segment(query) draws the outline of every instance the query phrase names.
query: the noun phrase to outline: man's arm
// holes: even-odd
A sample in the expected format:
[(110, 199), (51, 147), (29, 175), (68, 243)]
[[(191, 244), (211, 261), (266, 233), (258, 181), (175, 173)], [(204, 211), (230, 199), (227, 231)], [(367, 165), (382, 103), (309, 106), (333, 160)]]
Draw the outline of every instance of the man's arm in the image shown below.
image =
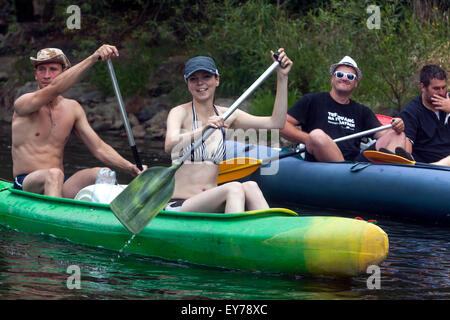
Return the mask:
[[(273, 111), (271, 116), (255, 116), (247, 113), (241, 110), (235, 113), (231, 120), (231, 126), (235, 128), (247, 129), (251, 128), (260, 129), (281, 129), (284, 125), (286, 117), (288, 98), (288, 75), (292, 67), (293, 63), (286, 54), (283, 48), (278, 49), (279, 56), (278, 59), (280, 66), (277, 70), (277, 83), (276, 94)], [(271, 50), (271, 56), (274, 62), (273, 52)]]
[[(391, 124), (392, 124), (392, 130), (399, 134), (403, 132), (405, 127), (404, 123), (402, 119), (397, 117), (398, 118), (392, 118)], [(378, 139), (390, 131), (391, 129), (385, 129), (387, 130), (380, 131), (374, 134), (374, 138), (377, 139)]]
[(286, 139), (294, 143), (302, 143), (306, 144), (306, 142), (308, 138), (308, 133), (305, 132), (301, 130), (296, 127), (299, 123), (297, 120), (288, 114), (287, 113), (287, 117), (286, 122), (284, 128), (280, 131), (280, 135)]
[[(121, 169), (128, 172), (134, 177), (142, 172), (133, 164), (124, 158), (109, 145), (102, 140), (92, 128), (89, 124), (85, 113), (81, 106), (75, 101), (73, 101), (76, 118), (74, 130), (77, 135), (84, 143), (95, 157), (106, 165)], [(147, 168), (144, 165), (144, 170)]]
[(421, 125), (419, 119), (421, 116), (419, 109), (414, 106), (413, 100), (404, 106), (398, 116), (402, 119), (404, 124), (405, 142), (405, 150), (412, 154), (413, 145), (415, 140), (417, 136), (418, 131)]
[(412, 154), (412, 145), (411, 141), (407, 138), (404, 140), (406, 140), (405, 145), (405, 149), (408, 153)]
[(16, 113), (21, 116), (35, 112), (48, 103), (73, 86), (89, 68), (93, 66), (99, 59), (104, 60), (110, 59), (113, 55), (118, 56), (118, 51), (114, 46), (104, 45), (96, 50), (94, 54), (93, 54), (76, 65), (64, 71), (59, 75), (46, 87), (31, 93), (23, 95), (14, 102), (14, 108)]

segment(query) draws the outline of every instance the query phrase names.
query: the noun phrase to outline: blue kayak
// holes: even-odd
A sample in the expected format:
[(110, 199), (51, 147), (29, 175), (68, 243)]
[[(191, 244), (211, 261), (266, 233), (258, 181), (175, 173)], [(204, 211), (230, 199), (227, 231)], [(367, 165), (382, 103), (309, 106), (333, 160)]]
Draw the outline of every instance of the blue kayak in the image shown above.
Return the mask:
[[(421, 223), (450, 226), (450, 198), (447, 194), (450, 190), (450, 168), (437, 166), (418, 164), (412, 165), (338, 162), (308, 162), (297, 156), (290, 156), (265, 165), (249, 176), (245, 177), (242, 181), (252, 180), (258, 183), (266, 198), (273, 203), (281, 203), (285, 206), (289, 204), (302, 207), (309, 207), (341, 210), (347, 214), (362, 213)], [(251, 146), (246, 148), (245, 152), (238, 155), (263, 159), (265, 155), (272, 155), (277, 153), (276, 149), (268, 150), (261, 146)], [(258, 148), (258, 153), (250, 151)], [(271, 171), (269, 166), (275, 166)]]

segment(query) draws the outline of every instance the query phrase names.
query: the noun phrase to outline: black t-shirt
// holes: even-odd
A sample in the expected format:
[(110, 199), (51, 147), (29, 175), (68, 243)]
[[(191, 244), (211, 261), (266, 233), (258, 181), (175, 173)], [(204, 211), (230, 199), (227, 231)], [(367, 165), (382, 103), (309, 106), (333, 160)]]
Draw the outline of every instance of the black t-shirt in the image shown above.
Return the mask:
[(399, 115), (399, 117), (403, 119), (405, 126), (405, 136), (413, 142), (412, 155), (416, 161), (429, 163), (437, 161), (449, 155), (450, 153), (450, 124), (441, 124), (435, 112), (428, 109), (422, 104), (422, 95), (419, 95), (404, 106)]
[[(311, 93), (304, 96), (289, 109), (288, 114), (297, 120), (301, 126), (303, 131), (308, 133), (315, 129), (321, 129), (334, 140), (341, 137), (378, 127), (381, 125), (374, 113), (367, 107), (352, 100), (347, 104), (339, 104), (332, 98), (328, 92)], [(360, 154), (360, 149), (361, 137), (340, 142), (337, 144), (341, 151), (345, 160), (352, 160)]]

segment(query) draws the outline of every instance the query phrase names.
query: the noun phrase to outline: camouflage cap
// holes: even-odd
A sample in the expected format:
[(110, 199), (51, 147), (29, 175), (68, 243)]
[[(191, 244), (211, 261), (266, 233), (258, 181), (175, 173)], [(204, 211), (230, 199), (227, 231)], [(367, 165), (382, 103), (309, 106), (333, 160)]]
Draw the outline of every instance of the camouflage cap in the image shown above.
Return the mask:
[(64, 54), (62, 50), (55, 48), (46, 48), (39, 51), (36, 58), (32, 57), (30, 57), (30, 59), (32, 63), (35, 67), (41, 64), (46, 63), (50, 63), (54, 62), (57, 63), (61, 63), (63, 66), (63, 68), (68, 68), (71, 66), (70, 62), (66, 56)]

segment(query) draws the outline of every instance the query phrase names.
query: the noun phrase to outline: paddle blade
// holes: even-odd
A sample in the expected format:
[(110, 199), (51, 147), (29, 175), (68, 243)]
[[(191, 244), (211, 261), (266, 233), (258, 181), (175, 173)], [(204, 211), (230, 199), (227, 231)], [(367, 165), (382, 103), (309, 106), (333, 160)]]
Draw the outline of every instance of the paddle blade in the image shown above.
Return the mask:
[(249, 158), (243, 157), (235, 158), (224, 161), (221, 162), (219, 167), (218, 184), (219, 184), (239, 179), (249, 175), (255, 171), (259, 168), (262, 162), (260, 159)]
[(153, 167), (146, 170), (132, 181), (110, 204), (111, 209), (119, 220), (128, 230), (134, 234), (138, 234), (166, 205), (172, 197), (174, 189), (174, 175), (179, 165), (174, 165), (171, 167)]
[(372, 162), (377, 163), (381, 163), (402, 164), (413, 165), (416, 163), (415, 162), (394, 154), (385, 153), (378, 151), (371, 150), (367, 150), (363, 152), (363, 153), (366, 158)]

